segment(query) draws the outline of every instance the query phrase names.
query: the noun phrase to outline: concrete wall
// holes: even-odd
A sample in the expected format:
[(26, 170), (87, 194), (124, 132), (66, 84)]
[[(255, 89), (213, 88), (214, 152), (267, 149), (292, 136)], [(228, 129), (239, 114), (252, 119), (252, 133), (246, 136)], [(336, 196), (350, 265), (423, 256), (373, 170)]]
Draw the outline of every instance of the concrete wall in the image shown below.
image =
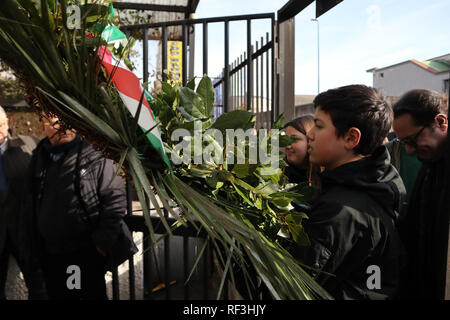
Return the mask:
[(444, 80), (449, 78), (449, 72), (435, 74), (409, 61), (398, 65), (373, 72), (373, 86), (381, 91), (384, 95), (391, 96), (400, 96), (406, 92), (413, 89), (420, 88), (434, 90), (442, 93), (444, 89)]

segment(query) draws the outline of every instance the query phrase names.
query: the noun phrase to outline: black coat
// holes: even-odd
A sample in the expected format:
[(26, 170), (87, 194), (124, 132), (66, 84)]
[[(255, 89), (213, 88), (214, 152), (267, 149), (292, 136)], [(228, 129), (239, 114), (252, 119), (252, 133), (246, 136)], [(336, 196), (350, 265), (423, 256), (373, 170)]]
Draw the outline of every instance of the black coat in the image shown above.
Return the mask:
[[(322, 172), (322, 193), (313, 203), (309, 218), (302, 223), (311, 241), (311, 246), (297, 248), (294, 254), (299, 260), (312, 267), (335, 275), (335, 277), (315, 271), (310, 272), (335, 299), (387, 299), (396, 297), (399, 284), (400, 253), (401, 249), (400, 241), (395, 228), (395, 222), (402, 199), (405, 194), (404, 186), (398, 173), (390, 163), (390, 157), (385, 147), (381, 146), (369, 157), (345, 164), (333, 170)], [(374, 272), (368, 266), (377, 266), (381, 272), (381, 288), (369, 288), (367, 284), (369, 278)]]
[[(111, 160), (107, 159), (81, 139), (66, 152), (61, 163), (55, 189), (57, 193), (53, 208), (51, 220), (45, 223), (53, 224), (54, 228), (47, 228), (54, 233), (43, 235), (38, 225), (41, 207), (40, 202), (42, 197), (46, 171), (50, 160), (48, 150), (49, 143), (48, 139), (44, 139), (38, 146), (33, 154), (31, 165), (33, 204), (34, 202), (34, 229), (36, 238), (41, 238), (39, 250), (45, 249), (45, 242), (57, 242), (58, 247), (65, 252), (79, 250), (83, 244), (92, 244), (110, 254), (114, 242), (120, 233), (120, 221), (125, 214), (126, 206), (126, 199), (125, 188), (119, 175), (113, 179), (117, 169)], [(79, 193), (76, 192), (79, 185)]]
[(445, 186), (447, 174), (446, 159), (442, 159), (435, 162), (424, 162), (419, 172), (413, 189), (406, 219), (399, 225), (401, 237), (407, 249), (408, 261), (402, 288), (402, 299), (444, 299), (446, 282), (449, 229), (449, 216), (448, 195)]
[(8, 146), (3, 156), (4, 168), (8, 183), (6, 195), (0, 198), (0, 251), (2, 253), (7, 233), (8, 233), (11, 241), (13, 241), (15, 246), (20, 249), (20, 255), (19, 259), (28, 259), (31, 249), (30, 245), (31, 241), (29, 237), (29, 229), (31, 214), (31, 198), (29, 193), (25, 191), (28, 181), (27, 176), (27, 172), (31, 157), (32, 152), (39, 142), (38, 138), (29, 136), (17, 135), (10, 130), (8, 136)]

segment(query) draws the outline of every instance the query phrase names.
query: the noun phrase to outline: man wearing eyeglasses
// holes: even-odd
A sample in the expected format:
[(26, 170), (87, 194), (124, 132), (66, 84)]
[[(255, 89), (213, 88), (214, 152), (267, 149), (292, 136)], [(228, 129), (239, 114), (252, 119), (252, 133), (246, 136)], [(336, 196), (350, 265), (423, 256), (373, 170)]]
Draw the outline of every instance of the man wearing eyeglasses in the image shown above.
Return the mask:
[(45, 299), (46, 296), (42, 273), (33, 267), (32, 258), (32, 241), (29, 235), (29, 222), (31, 207), (31, 196), (24, 191), (26, 184), (26, 174), (30, 161), (32, 152), (39, 140), (39, 138), (15, 134), (9, 127), (7, 115), (2, 107), (0, 107), (0, 300), (6, 299), (7, 295), (5, 291), (10, 256), (14, 257), (24, 277), (28, 292), (28, 299)]
[(404, 145), (406, 152), (411, 154), (416, 152), (418, 159), (422, 162), (422, 166), (417, 176), (411, 197), (407, 214), (404, 220), (399, 223), (399, 230), (408, 254), (408, 262), (404, 274), (404, 292), (403, 297), (407, 299), (444, 299), (446, 278), (449, 223), (449, 215), (448, 210), (444, 210), (442, 204), (449, 199), (444, 193), (445, 189), (446, 165), (446, 158), (448, 119), (448, 100), (446, 96), (433, 91), (422, 89), (415, 89), (404, 94), (394, 105), (394, 130), (397, 136)]
[(125, 189), (120, 176), (115, 175), (117, 169), (111, 160), (105, 158), (77, 135), (76, 131), (66, 127), (55, 115), (41, 113), (41, 128), (46, 137), (39, 144), (33, 153), (31, 164), (32, 179), (31, 188), (34, 210), (34, 229), (40, 255), (39, 261), (43, 271), (49, 299), (54, 300), (107, 300), (105, 278), (107, 258), (111, 253), (113, 243), (119, 237), (121, 219), (125, 215), (126, 205)]

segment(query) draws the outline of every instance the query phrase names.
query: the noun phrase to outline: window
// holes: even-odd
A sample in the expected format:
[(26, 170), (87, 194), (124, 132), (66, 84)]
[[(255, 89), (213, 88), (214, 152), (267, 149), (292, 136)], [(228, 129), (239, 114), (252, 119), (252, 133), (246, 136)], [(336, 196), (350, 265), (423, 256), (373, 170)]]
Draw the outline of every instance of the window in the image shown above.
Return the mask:
[(380, 73), (380, 77), (383, 78), (384, 78), (384, 73)]
[(449, 93), (449, 79), (445, 79), (444, 81), (443, 90), (444, 93)]

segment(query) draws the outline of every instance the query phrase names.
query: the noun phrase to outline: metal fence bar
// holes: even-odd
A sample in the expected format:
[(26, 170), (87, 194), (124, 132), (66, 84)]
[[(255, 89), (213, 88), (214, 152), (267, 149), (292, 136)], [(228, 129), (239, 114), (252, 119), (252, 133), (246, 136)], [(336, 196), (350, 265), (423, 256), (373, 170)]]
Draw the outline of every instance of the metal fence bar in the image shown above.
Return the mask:
[(203, 74), (208, 74), (208, 26), (207, 22), (203, 22)]
[[(266, 56), (266, 110), (268, 113), (271, 109), (269, 106), (269, 53), (267, 50), (265, 54)], [(269, 33), (266, 33), (266, 42), (269, 43)]]
[(248, 76), (247, 83), (247, 110), (252, 110), (252, 105), (251, 101), (252, 95), (252, 85), (251, 81), (252, 69), (252, 62), (251, 41), (251, 20), (247, 18), (247, 71)]
[[(261, 112), (264, 112), (264, 99), (263, 101), (264, 93), (264, 56), (262, 53), (259, 58), (260, 58), (261, 62), (261, 67), (260, 71), (261, 79), (261, 94), (259, 98), (259, 100), (260, 108)], [(265, 38), (261, 37), (261, 44), (263, 47), (263, 43), (264, 39)], [(260, 113), (260, 119), (262, 118)], [(261, 123), (261, 120), (258, 122)], [(264, 114), (266, 113), (263, 113)]]
[(271, 50), (271, 62), (272, 66), (271, 75), (271, 108), (270, 113), (271, 117), (269, 127), (271, 127), (271, 125), (274, 121), (274, 104), (275, 100), (274, 95), (274, 91), (275, 81), (274, 83), (275, 77), (275, 69), (274, 67), (275, 63), (274, 54), (274, 50), (275, 34), (274, 36), (275, 30), (275, 18), (276, 17), (272, 16), (271, 21), (271, 25), (272, 25), (271, 29), (272, 33)]
[[(241, 110), (243, 103), (243, 91), (242, 89), (243, 83), (242, 79), (243, 69), (239, 69), (239, 89), (239, 100), (238, 105), (239, 103), (239, 107)], [(242, 53), (238, 59), (238, 65), (242, 63), (243, 62)]]
[[(143, 279), (144, 299), (147, 300), (151, 299), (152, 291), (152, 284), (153, 284), (151, 272), (151, 257), (150, 253), (151, 241), (150, 236), (148, 230), (143, 230), (143, 241), (142, 245), (143, 259)], [(145, 229), (145, 224), (144, 227)]]
[[(247, 100), (248, 90), (247, 92), (248, 88), (246, 87), (244, 88), (243, 89), (243, 107), (245, 104), (245, 109), (248, 110)], [(247, 78), (247, 74), (248, 68), (243, 68), (243, 79), (244, 83), (247, 83), (248, 79)], [(244, 61), (247, 61), (246, 54), (246, 52), (244, 52)]]
[(117, 267), (113, 269), (112, 274), (112, 286), (113, 296), (113, 300), (118, 300), (120, 299), (119, 284), (119, 279)]
[(129, 30), (141, 29), (146, 28), (155, 28), (165, 26), (177, 26), (185, 24), (186, 25), (191, 25), (205, 23), (209, 23), (229, 21), (249, 20), (268, 19), (275, 19), (275, 13), (263, 13), (261, 14), (245, 15), (241, 15), (222, 17), (207, 18), (195, 19), (189, 19), (173, 21), (152, 23), (121, 26), (120, 28), (122, 31)]
[[(254, 107), (256, 115), (257, 113), (258, 115), (260, 111), (259, 108), (259, 102), (258, 98), (259, 94), (259, 61), (258, 63), (259, 59), (257, 57), (255, 60), (255, 68), (254, 72), (255, 76), (255, 100), (255, 107)], [(257, 40), (256, 42), (256, 46), (255, 47), (256, 51), (258, 51), (259, 44)]]
[(147, 82), (148, 80), (148, 28), (145, 28), (143, 31), (143, 82)]
[(167, 42), (168, 39), (167, 34), (167, 27), (165, 26), (162, 27), (161, 45), (162, 53), (161, 58), (162, 64), (161, 68), (162, 74), (162, 81), (165, 82), (167, 81), (167, 73), (164, 72), (165, 68), (166, 70), (168, 66), (168, 61)]
[[(183, 261), (184, 281), (186, 282), (188, 278), (189, 274), (189, 255), (188, 257), (189, 251), (189, 238), (185, 236), (183, 238)], [(183, 293), (184, 298), (186, 301), (189, 297), (189, 288), (188, 283), (184, 284)]]
[[(210, 270), (209, 265), (210, 267), (209, 261), (210, 253), (210, 249), (209, 244), (208, 247), (206, 249), (204, 254), (205, 254), (203, 262), (204, 268), (204, 274), (206, 275), (203, 279), (203, 299), (207, 301), (208, 297), (209, 289), (208, 291), (209, 280), (208, 278), (211, 273)], [(205, 239), (205, 241), (208, 241), (208, 239)]]
[[(129, 260), (129, 296), (130, 300), (134, 300), (136, 299), (135, 292), (135, 278), (134, 261), (134, 257), (132, 256)], [(127, 208), (127, 212), (126, 216), (128, 217), (132, 215), (132, 196), (130, 180), (126, 179), (126, 186)], [(134, 233), (130, 230), (131, 234), (133, 234)]]
[[(170, 285), (171, 279), (171, 268), (169, 260), (170, 260), (170, 245), (169, 238), (167, 235), (164, 239), (164, 280), (166, 292), (166, 299), (169, 300), (171, 296), (171, 283)], [(163, 209), (164, 213), (164, 218), (167, 219), (168, 217), (168, 213), (166, 209), (165, 208)]]
[(228, 112), (229, 110), (229, 95), (230, 91), (229, 84), (229, 79), (230, 75), (229, 68), (229, 21), (225, 19), (224, 24), (224, 45), (225, 49), (224, 56), (224, 96), (222, 97), (223, 101), (224, 108), (224, 112)]
[(182, 44), (183, 42), (182, 49), (182, 82), (183, 86), (185, 86), (187, 82), (187, 41), (188, 43), (187, 34), (187, 25), (183, 23), (182, 26)]

